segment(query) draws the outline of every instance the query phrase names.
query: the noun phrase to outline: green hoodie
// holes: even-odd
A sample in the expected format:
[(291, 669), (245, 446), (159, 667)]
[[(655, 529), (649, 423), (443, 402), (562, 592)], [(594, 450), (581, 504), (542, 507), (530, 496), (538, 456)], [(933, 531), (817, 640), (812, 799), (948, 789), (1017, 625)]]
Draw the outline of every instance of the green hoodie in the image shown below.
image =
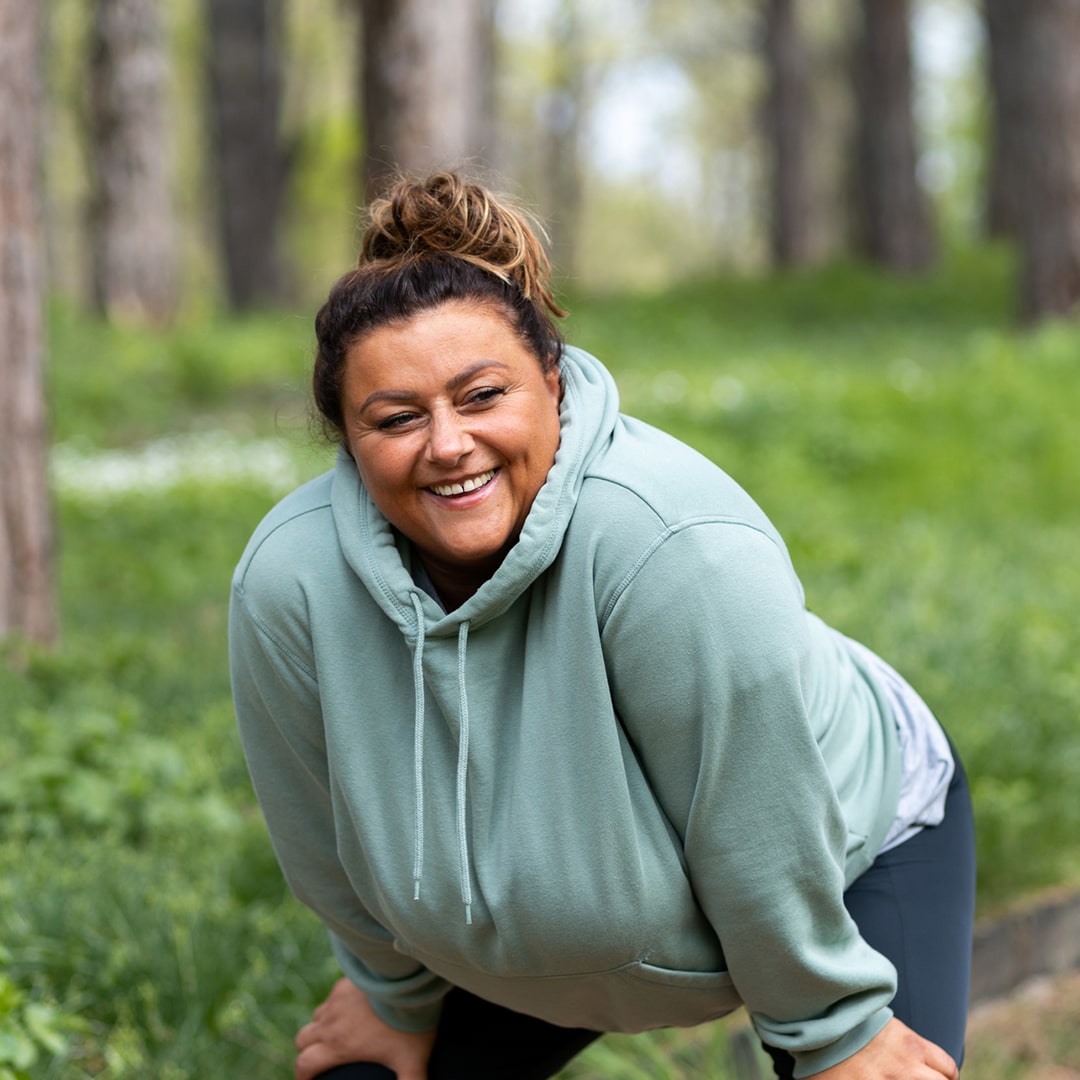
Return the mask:
[(881, 690), (840, 636), (810, 614), (781, 539), (756, 504), (720, 469), (671, 437), (619, 413), (616, 389), (607, 371), (587, 353), (566, 349), (560, 448), (514, 547), (492, 579), (449, 615), (413, 580), (409, 545), (376, 510), (345, 452), (333, 470), (286, 497), (258, 527), (235, 573), (229, 631), (234, 694), (245, 754), (278, 858), (292, 891), (324, 920), (341, 966), (387, 1022), (405, 1031), (431, 1028), (449, 984), (558, 1024), (618, 1032), (697, 1024), (746, 1005), (761, 1038), (796, 1055), (798, 1077), (821, 1071), (859, 1050), (887, 1022), (896, 980), (892, 965), (863, 941), (841, 902), (844, 888), (870, 864), (895, 815), (900, 762), (894, 724)]

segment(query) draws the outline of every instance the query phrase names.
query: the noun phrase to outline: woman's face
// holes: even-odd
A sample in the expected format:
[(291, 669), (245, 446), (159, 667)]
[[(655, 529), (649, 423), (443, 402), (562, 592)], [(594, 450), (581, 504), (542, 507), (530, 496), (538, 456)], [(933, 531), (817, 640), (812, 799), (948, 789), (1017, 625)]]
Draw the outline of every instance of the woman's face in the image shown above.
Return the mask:
[(516, 539), (553, 462), (559, 442), (559, 382), (557, 370), (547, 374), (501, 312), (462, 303), (449, 303), (403, 322), (386, 325), (367, 334), (348, 352), (342, 385), (342, 403), (346, 440), (365, 486), (383, 515), (416, 546), (434, 580), (462, 574), (466, 579), (489, 577)]

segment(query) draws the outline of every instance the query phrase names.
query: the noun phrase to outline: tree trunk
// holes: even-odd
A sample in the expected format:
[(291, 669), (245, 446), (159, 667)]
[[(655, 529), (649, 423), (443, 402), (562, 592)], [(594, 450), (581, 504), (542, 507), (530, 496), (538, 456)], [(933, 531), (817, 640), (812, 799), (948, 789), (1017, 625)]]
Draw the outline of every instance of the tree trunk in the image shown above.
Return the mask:
[(44, 245), (40, 196), (42, 95), (40, 65), (43, 7), (18, 0), (0, 0), (0, 177), (0, 362), (0, 637), (16, 634), (45, 643), (55, 636), (56, 624), (52, 577), (52, 529), (47, 480), (47, 438), (43, 372), (45, 357), (43, 317), (44, 283)]
[(285, 289), (280, 250), (281, 225), (289, 162), (279, 134), (283, 82), (281, 53), (282, 9), (280, 0), (206, 0), (210, 35), (208, 54), (208, 81), (210, 92), (210, 126), (216, 184), (218, 217), (229, 306), (237, 311), (280, 300)]
[(861, 247), (870, 258), (894, 270), (915, 271), (927, 268), (936, 258), (936, 245), (928, 201), (917, 179), (917, 155), (913, 106), (909, 0), (862, 0), (862, 31), (856, 54), (857, 160)]
[(438, 168), (481, 164), (486, 126), (485, 101), (490, 101), (484, 76), (484, 19), (487, 6), (482, 0), (360, 0), (362, 19), (362, 110), (365, 130), (364, 185), (368, 198), (380, 191), (397, 171), (424, 174)]
[(550, 84), (543, 98), (544, 173), (546, 214), (549, 226), (552, 263), (561, 277), (576, 277), (584, 197), (584, 182), (582, 156), (582, 130), (588, 99), (583, 41), (585, 33), (579, 8), (580, 0), (558, 0), (554, 14), (552, 49), (554, 68)]
[(1016, 213), (1016, 234), (1022, 251), (1021, 312), (1027, 321), (1075, 313), (1080, 300), (1080, 62), (1080, 5), (1073, 0), (1044, 0), (1040, 3), (1014, 2), (988, 5), (992, 20), (991, 48), (997, 52), (997, 73), (1007, 72), (1007, 86), (995, 109), (1009, 129), (1007, 140), (1016, 173), (1011, 208)]
[(812, 107), (808, 55), (796, 18), (795, 0), (769, 0), (765, 13), (764, 34), (764, 53), (768, 74), (768, 88), (765, 101), (764, 118), (770, 161), (770, 222), (772, 255), (775, 263), (782, 266), (806, 265), (814, 259), (814, 201), (809, 165), (808, 138), (812, 128)]
[(496, 87), (499, 57), (499, 39), (497, 27), (498, 0), (474, 0), (477, 4), (476, 21), (476, 44), (477, 52), (475, 114), (471, 123), (472, 133), (470, 137), (473, 151), (486, 166), (493, 169), (498, 169), (501, 154)]
[(1024, 122), (1022, 89), (1024, 82), (1018, 38), (1017, 20), (1023, 18), (1023, 12), (1015, 0), (984, 0), (984, 14), (989, 44), (987, 51), (987, 75), (991, 93), (992, 118), (990, 141), (990, 161), (986, 199), (985, 224), (987, 235), (994, 237), (1013, 237), (1017, 235), (1021, 203), (1025, 195), (1019, 160), (1019, 143)]
[(113, 319), (160, 323), (172, 316), (176, 305), (176, 226), (170, 189), (169, 138), (170, 125), (166, 107), (167, 57), (159, 4), (154, 0), (94, 0), (88, 84), (91, 154), (95, 184), (89, 214), (94, 300), (98, 311)]

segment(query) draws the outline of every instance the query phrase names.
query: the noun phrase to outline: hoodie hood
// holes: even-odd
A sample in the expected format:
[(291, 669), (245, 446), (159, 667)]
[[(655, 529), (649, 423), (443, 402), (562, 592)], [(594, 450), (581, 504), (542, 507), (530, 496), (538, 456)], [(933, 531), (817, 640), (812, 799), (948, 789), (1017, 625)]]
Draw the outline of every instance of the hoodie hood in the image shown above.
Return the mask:
[(560, 443), (553, 465), (530, 510), (520, 536), (495, 574), (464, 604), (447, 615), (414, 581), (407, 556), (408, 544), (379, 511), (361, 481), (352, 457), (342, 448), (335, 466), (331, 497), (335, 524), (344, 557), (378, 604), (411, 643), (419, 633), (433, 637), (454, 635), (463, 621), (475, 628), (503, 613), (554, 561), (573, 513), (589, 463), (608, 445), (618, 417), (618, 393), (611, 375), (592, 355), (568, 345), (559, 363), (564, 395), (560, 408)]

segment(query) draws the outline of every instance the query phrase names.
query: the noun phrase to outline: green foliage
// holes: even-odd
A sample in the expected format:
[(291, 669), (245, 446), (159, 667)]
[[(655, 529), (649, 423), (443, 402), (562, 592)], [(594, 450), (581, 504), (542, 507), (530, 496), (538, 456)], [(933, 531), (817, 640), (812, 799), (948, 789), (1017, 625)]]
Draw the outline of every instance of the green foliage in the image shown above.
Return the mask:
[(50, 1003), (34, 1000), (12, 979), (3, 973), (3, 969), (9, 958), (8, 951), (0, 946), (0, 1080), (30, 1080), (30, 1071), (45, 1053), (55, 1058), (66, 1053), (71, 1035), (81, 1030), (82, 1025), (74, 1018), (66, 1015)]
[(110, 834), (135, 847), (195, 828), (209, 837), (235, 829), (237, 813), (219, 793), (207, 792), (176, 741), (147, 733), (145, 720), (135, 699), (119, 700), (96, 708), (89, 693), (70, 703), (64, 702), (46, 711), (25, 710), (16, 716), (12, 730), (0, 736), (0, 760), (9, 763), (0, 768), (0, 812), (4, 817), (6, 838), (23, 842), (42, 837)]
[[(0, 654), (0, 976), (0, 1075), (59, 1080), (289, 1075), (292, 1035), (335, 976), (322, 929), (285, 891), (250, 790), (232, 717), (225, 658), (229, 576), (255, 524), (286, 486), (327, 466), (329, 452), (312, 450), (305, 399), (310, 317), (263, 317), (232, 323), (190, 323), (167, 335), (108, 329), (57, 310), (52, 337), (57, 473), (64, 641), (55, 651)], [(680, 435), (721, 464), (759, 500), (788, 541), (813, 610), (887, 656), (927, 696), (964, 755), (975, 793), (983, 911), (1044, 886), (1080, 877), (1080, 679), (1077, 675), (1080, 491), (1080, 327), (1056, 324), (1027, 337), (1011, 329), (1009, 264), (1000, 251), (961, 253), (931, 279), (889, 279), (846, 265), (812, 276), (701, 281), (671, 293), (572, 298), (569, 339), (600, 355), (616, 373), (626, 410)], [(566, 1078), (722, 1075), (725, 1030), (715, 1025), (689, 1032), (602, 1040), (569, 1069)], [(140, 468), (117, 469), (117, 449)]]
[(214, 424), (248, 434), (273, 430), (280, 422), (303, 433), (306, 404), (295, 392), (308, 376), (313, 337), (311, 316), (267, 314), (232, 320), (191, 319), (170, 332), (133, 327), (109, 327), (57, 304), (50, 320), (50, 393), (54, 437), (59, 444), (73, 441), (83, 446), (131, 446), (170, 432), (198, 430), (212, 413)]
[(6, 879), (0, 915), (0, 932), (11, 946), (13, 976), (55, 988), (68, 1015), (80, 1017), (83, 1028), (65, 1049), (37, 1066), (31, 1075), (72, 1080), (101, 1076), (114, 1080), (164, 1076), (191, 1079), (220, 1075), (287, 1075), (291, 1032), (303, 1022), (313, 996), (324, 991), (333, 975), (324, 933), (314, 920), (286, 898), (260, 821), (252, 816), (232, 843), (194, 824), (187, 834), (155, 849), (135, 850), (111, 837), (47, 839), (0, 858), (0, 871)]

